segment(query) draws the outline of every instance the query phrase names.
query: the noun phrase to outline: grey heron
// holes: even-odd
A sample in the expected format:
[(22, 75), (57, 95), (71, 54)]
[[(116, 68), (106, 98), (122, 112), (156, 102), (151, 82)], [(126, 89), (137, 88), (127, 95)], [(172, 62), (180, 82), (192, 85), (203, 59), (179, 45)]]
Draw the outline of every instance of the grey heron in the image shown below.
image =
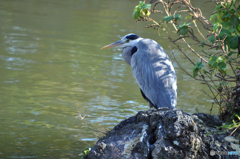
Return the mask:
[(102, 49), (119, 46), (123, 46), (122, 51), (122, 55), (124, 59), (131, 67), (133, 72), (133, 76), (134, 76), (140, 88), (141, 93), (144, 99), (149, 102), (149, 107), (151, 108), (153, 107), (157, 109), (161, 107), (167, 107), (171, 109), (176, 108), (177, 98), (177, 80), (174, 68), (168, 56), (162, 47), (155, 41), (151, 39), (144, 39), (137, 35), (131, 33), (124, 36), (121, 40), (105, 46)]

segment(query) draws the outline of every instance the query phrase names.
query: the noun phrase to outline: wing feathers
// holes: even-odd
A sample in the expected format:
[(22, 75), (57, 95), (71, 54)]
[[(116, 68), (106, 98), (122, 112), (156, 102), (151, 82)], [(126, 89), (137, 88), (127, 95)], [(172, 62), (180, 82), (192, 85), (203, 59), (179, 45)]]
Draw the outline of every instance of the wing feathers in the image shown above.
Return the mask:
[(137, 45), (138, 49), (136, 53), (132, 57), (131, 61), (131, 65), (133, 72), (133, 74), (140, 88), (151, 102), (158, 107), (167, 107), (171, 108), (175, 107), (176, 103), (176, 94), (177, 96), (176, 87), (176, 76), (171, 62), (167, 55), (160, 45), (158, 45), (155, 41), (148, 39), (144, 39), (139, 41)]

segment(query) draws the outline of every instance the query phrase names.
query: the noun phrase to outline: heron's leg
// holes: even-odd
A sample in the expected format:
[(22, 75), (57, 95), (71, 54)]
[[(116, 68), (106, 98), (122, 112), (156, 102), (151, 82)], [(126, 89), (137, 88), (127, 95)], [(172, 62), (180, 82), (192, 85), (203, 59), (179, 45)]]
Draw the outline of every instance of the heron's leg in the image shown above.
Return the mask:
[(154, 106), (149, 100), (149, 105), (150, 109), (154, 107)]

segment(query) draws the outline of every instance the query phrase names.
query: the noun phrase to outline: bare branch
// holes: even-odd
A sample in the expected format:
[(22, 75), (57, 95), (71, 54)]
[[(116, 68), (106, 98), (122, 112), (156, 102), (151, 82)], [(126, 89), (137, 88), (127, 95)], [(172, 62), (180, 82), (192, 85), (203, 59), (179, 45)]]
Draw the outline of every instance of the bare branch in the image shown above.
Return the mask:
[[(76, 116), (76, 118), (80, 117), (80, 118), (83, 122), (85, 126), (91, 130), (93, 130), (93, 131), (102, 133), (106, 135), (106, 132), (105, 132), (98, 130), (94, 129), (90, 127), (85, 123), (84, 119), (86, 116), (85, 114), (84, 118), (80, 113), (81, 112), (77, 110), (78, 112), (78, 116)], [(96, 134), (95, 133), (95, 135), (96, 135)]]

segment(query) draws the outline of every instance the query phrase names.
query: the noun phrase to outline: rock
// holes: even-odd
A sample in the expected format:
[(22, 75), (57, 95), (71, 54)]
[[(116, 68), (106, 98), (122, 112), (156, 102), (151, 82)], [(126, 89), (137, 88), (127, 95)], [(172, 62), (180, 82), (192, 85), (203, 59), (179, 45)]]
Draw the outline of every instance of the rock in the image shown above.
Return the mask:
[(209, 151), (219, 151), (224, 152), (231, 151), (235, 151), (231, 146), (230, 142), (225, 140), (226, 134), (216, 135), (212, 132), (216, 129), (214, 126), (223, 123), (216, 117), (200, 113), (198, 114), (190, 115), (178, 109), (170, 110), (167, 108), (161, 108), (159, 109), (150, 109), (146, 111), (140, 111), (138, 114), (123, 121), (117, 125), (103, 137), (98, 140), (96, 144), (91, 150), (85, 158), (92, 159), (157, 159), (161, 158), (165, 159), (174, 158), (223, 158), (238, 158), (237, 156), (217, 155), (211, 156)]
[[(215, 128), (217, 126), (221, 126), (223, 122), (216, 116), (208, 114), (202, 113), (197, 113), (193, 114), (194, 117), (192, 117), (196, 120), (200, 119), (201, 120), (204, 122), (202, 124), (209, 127), (213, 127)], [(194, 114), (195, 116), (196, 114), (197, 118), (195, 118)]]

